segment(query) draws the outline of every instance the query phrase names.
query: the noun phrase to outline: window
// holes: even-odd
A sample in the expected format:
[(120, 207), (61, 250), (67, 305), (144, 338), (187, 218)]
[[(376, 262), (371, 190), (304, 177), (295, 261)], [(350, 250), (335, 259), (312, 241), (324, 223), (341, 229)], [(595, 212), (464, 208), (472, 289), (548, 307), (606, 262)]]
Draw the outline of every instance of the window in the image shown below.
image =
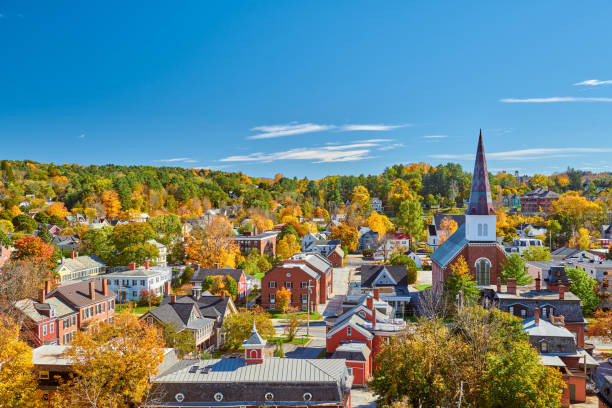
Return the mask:
[(47, 327), (48, 326), (44, 325), (42, 327), (42, 335), (45, 336), (47, 335)]
[(477, 284), (483, 286), (490, 285), (490, 272), (491, 264), (489, 260), (485, 258), (480, 258), (476, 263), (476, 272)]
[(511, 306), (509, 308), (509, 313), (513, 315), (514, 315), (514, 308), (515, 307)]
[(352, 376), (353, 374), (353, 369), (352, 367), (348, 367), (347, 370), (348, 370), (348, 374)]
[(542, 341), (540, 345), (540, 349), (541, 353), (548, 353), (548, 343), (546, 341)]
[(276, 288), (276, 282), (274, 281), (270, 281), (269, 284), (269, 288)]
[(135, 299), (137, 296), (137, 291), (133, 291), (132, 294), (132, 295)]
[(347, 327), (346, 333), (348, 337), (352, 336), (352, 329), (351, 327)]
[(137, 280), (132, 280), (132, 285), (135, 286), (139, 283), (138, 282)]
[(304, 289), (308, 288), (309, 286), (309, 282), (301, 282), (301, 288)]
[(145, 286), (145, 280), (140, 280), (140, 284), (141, 286)]
[(547, 317), (547, 308), (542, 308), (542, 317), (545, 318)]
[(114, 280), (114, 284), (117, 286), (119, 286), (119, 280), (115, 279), (117, 280)]
[(307, 304), (308, 302), (308, 294), (302, 294), (301, 297), (302, 304)]
[(89, 315), (92, 316), (94, 315), (94, 312), (93, 307), (92, 305), (89, 309)]
[(483, 236), (485, 236), (485, 238), (488, 234), (488, 224), (484, 223), (486, 224), (483, 224)]
[(51, 322), (49, 326), (50, 328), (50, 333), (54, 333), (54, 325), (55, 325), (53, 321), (52, 324)]
[(285, 288), (287, 289), (291, 289), (292, 287), (292, 282), (285, 282)]
[(71, 318), (71, 326), (74, 326), (76, 323), (76, 315), (73, 315)]
[(39, 374), (39, 379), (49, 380), (48, 379), (50, 378), (49, 373), (49, 371), (40, 371)]
[(275, 295), (276, 294), (273, 293), (269, 294), (270, 303), (275, 303)]
[(525, 317), (526, 315), (526, 311), (525, 309), (521, 309), (521, 317)]
[(478, 236), (482, 236), (483, 234), (483, 224), (481, 224), (479, 223), (477, 227), (478, 235)]

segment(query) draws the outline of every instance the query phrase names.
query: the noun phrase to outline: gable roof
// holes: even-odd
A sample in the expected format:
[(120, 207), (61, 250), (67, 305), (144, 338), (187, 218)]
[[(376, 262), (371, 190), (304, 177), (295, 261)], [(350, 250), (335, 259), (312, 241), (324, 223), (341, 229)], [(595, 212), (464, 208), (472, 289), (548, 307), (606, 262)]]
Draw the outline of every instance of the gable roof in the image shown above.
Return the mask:
[(527, 198), (552, 198), (552, 199), (561, 197), (558, 193), (557, 193), (541, 187), (539, 187), (522, 196), (522, 197)]
[(177, 332), (179, 332), (185, 329), (197, 330), (215, 322), (213, 319), (202, 317), (195, 303), (167, 303), (151, 310), (142, 317), (144, 317), (150, 314), (162, 322), (174, 324)]
[(112, 290), (108, 288), (108, 294), (104, 297), (103, 290), (103, 284), (101, 279), (94, 279), (94, 285), (95, 299), (90, 299), (89, 287), (89, 283), (93, 281), (87, 281), (79, 282), (63, 286), (61, 286), (50, 292), (47, 298), (58, 296), (67, 302), (71, 306), (79, 308), (108, 299), (113, 299), (116, 297), (116, 293)]
[[(230, 304), (230, 296), (223, 298), (221, 296), (205, 295), (201, 295), (196, 301), (192, 296), (186, 295), (177, 295), (176, 299), (176, 303), (197, 304), (200, 314), (204, 317), (214, 319), (220, 318), (219, 324), (221, 324), (228, 308)], [(164, 296), (161, 302), (162, 305), (170, 302), (170, 296)]]
[(444, 269), (459, 253), (468, 243), (465, 232), (465, 224), (462, 224), (454, 233), (431, 254), (431, 260)]
[(44, 304), (39, 303), (37, 300), (28, 298), (20, 300), (15, 303), (15, 307), (18, 309), (33, 321), (35, 322), (39, 322), (50, 319), (50, 317), (40, 312), (44, 309), (53, 308), (55, 313), (55, 317), (60, 317), (75, 313), (76, 311), (60, 299), (56, 298), (52, 298), (46, 299)]
[(562, 326), (557, 326), (542, 318), (539, 319), (539, 322), (536, 326), (534, 318), (527, 318), (522, 323), (523, 329), (529, 336), (552, 337), (559, 337), (574, 338), (573, 334), (569, 330)]
[(407, 279), (407, 270), (405, 266), (401, 265), (381, 265), (365, 264), (361, 266), (361, 287), (371, 287), (383, 270), (387, 270), (390, 276), (397, 282), (397, 286), (407, 287), (408, 284)]
[(368, 361), (371, 352), (366, 343), (358, 342), (351, 342), (340, 345), (331, 356), (332, 359), (339, 359), (337, 358), (345, 359), (351, 361)]
[(200, 268), (195, 271), (191, 279), (191, 282), (200, 282), (204, 280), (209, 276), (231, 276), (237, 283), (241, 278), (244, 273), (244, 269), (235, 269), (227, 267), (225, 268)]
[(289, 258), (289, 260), (302, 260), (306, 262), (311, 268), (320, 273), (326, 274), (330, 272), (333, 268), (331, 262), (326, 258), (317, 252), (308, 252), (306, 253), (300, 253), (296, 254)]
[(61, 265), (60, 263), (60, 268), (64, 267), (72, 272), (91, 269), (96, 268), (103, 268), (107, 266), (101, 259), (94, 255), (85, 255), (83, 256), (78, 256), (74, 258), (67, 258), (63, 259)]

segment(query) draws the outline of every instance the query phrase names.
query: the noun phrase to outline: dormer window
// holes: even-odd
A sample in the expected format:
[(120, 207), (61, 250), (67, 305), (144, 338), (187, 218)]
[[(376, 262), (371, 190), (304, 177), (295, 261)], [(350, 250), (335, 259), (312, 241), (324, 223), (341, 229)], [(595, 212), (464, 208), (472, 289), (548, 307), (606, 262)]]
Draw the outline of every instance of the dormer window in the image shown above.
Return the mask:
[(540, 344), (540, 352), (543, 353), (548, 353), (549, 349), (548, 347), (548, 343), (546, 341), (542, 341)]
[(349, 338), (352, 334), (352, 329), (351, 327), (347, 327), (346, 333)]

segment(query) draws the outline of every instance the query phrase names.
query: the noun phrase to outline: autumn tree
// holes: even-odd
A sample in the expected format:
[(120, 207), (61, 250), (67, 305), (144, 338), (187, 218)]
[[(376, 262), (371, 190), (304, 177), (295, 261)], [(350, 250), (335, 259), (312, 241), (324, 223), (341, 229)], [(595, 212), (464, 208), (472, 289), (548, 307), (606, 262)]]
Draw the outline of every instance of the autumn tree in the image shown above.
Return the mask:
[(294, 307), (291, 312), (287, 317), (287, 326), (285, 327), (285, 331), (287, 334), (287, 341), (291, 342), (295, 337), (300, 326), (304, 320), (304, 315), (297, 312)]
[(284, 259), (287, 259), (301, 251), (301, 245), (299, 241), (295, 237), (293, 234), (288, 234), (278, 242), (277, 247), (277, 254)]
[(23, 341), (19, 337), (20, 330), (18, 324), (6, 316), (0, 315), (0, 405), (4, 408), (21, 408), (34, 407), (38, 406), (36, 396), (37, 382), (33, 372), (32, 351), (30, 347)]
[(0, 274), (0, 315), (11, 317), (21, 327), (29, 321), (24, 319), (24, 315), (15, 308), (15, 302), (22, 299), (31, 298), (36, 298), (40, 289), (43, 287), (43, 281), (49, 277), (46, 266), (38, 262), (27, 259), (21, 260), (11, 259), (4, 265)]
[(155, 234), (151, 226), (147, 223), (129, 223), (127, 224), (120, 224), (115, 227), (109, 237), (114, 247), (114, 253), (112, 258), (111, 265), (126, 265), (132, 262), (142, 265), (145, 260), (159, 257), (159, 249), (153, 244), (146, 241), (156, 238)]
[(241, 346), (242, 342), (250, 336), (254, 320), (258, 333), (264, 338), (268, 338), (274, 336), (275, 330), (271, 320), (266, 313), (260, 310), (250, 310), (248, 311), (240, 312), (227, 316), (224, 320), (223, 326), (226, 332), (226, 344), (229, 349), (237, 349)]
[(531, 246), (523, 252), (523, 256), (526, 261), (550, 261), (551, 257), (550, 251), (547, 247), (543, 246)]
[(451, 266), (451, 273), (448, 280), (445, 283), (445, 289), (450, 299), (455, 299), (458, 295), (462, 296), (464, 304), (472, 304), (477, 302), (480, 297), (480, 291), (469, 269), (464, 257), (460, 256)]
[(115, 191), (111, 190), (107, 190), (102, 193), (100, 199), (104, 208), (106, 212), (106, 216), (109, 218), (114, 219), (118, 217), (120, 213), (121, 209), (121, 203), (119, 200), (119, 195)]
[(400, 204), (396, 222), (399, 228), (401, 228), (409, 234), (411, 238), (418, 238), (424, 227), (423, 220), (423, 210), (420, 202), (415, 200), (416, 201), (404, 201)]
[(589, 230), (585, 228), (580, 227), (570, 239), (569, 243), (569, 247), (576, 248), (583, 250), (587, 250), (590, 249), (590, 242), (591, 242)]
[(370, 199), (370, 195), (367, 188), (361, 185), (359, 185), (354, 187), (351, 198), (351, 203), (357, 205), (360, 209), (362, 214), (366, 214), (371, 211)]
[(55, 202), (51, 204), (50, 204), (46, 211), (49, 216), (55, 216), (60, 218), (64, 218), (70, 215), (70, 213), (66, 208), (65, 204), (62, 202)]
[(291, 300), (291, 291), (287, 289), (283, 286), (276, 293), (276, 303), (275, 305), (277, 310), (281, 311), (282, 313), (286, 313), (289, 307)]
[(612, 310), (604, 311), (602, 309), (598, 309), (594, 314), (592, 319), (589, 319), (590, 322), (589, 327), (589, 336), (600, 336), (610, 341), (612, 340)]
[(77, 331), (71, 346), (65, 353), (65, 357), (73, 361), (71, 379), (60, 386), (53, 402), (56, 407), (92, 407), (123, 407), (140, 406), (154, 401), (156, 397), (150, 394), (151, 386), (149, 380), (151, 376), (156, 374), (159, 366), (163, 360), (165, 343), (160, 332), (155, 326), (139, 321), (135, 315), (130, 313), (121, 313), (115, 316), (114, 323), (99, 321), (89, 326), (87, 331)]
[(192, 353), (197, 351), (194, 335), (192, 331), (188, 330), (177, 331), (177, 323), (164, 323), (162, 326), (162, 336), (166, 347), (174, 349), (177, 353), (178, 357), (182, 359), (187, 354)]
[(570, 291), (580, 299), (582, 304), (582, 310), (584, 315), (590, 315), (596, 310), (600, 302), (599, 298), (596, 291), (597, 285), (597, 281), (593, 278), (585, 271), (579, 267), (573, 268), (569, 268), (566, 266), (567, 277), (571, 280)]
[(233, 226), (227, 218), (222, 216), (216, 216), (203, 228), (195, 229), (187, 238), (185, 251), (188, 261), (200, 263), (201, 267), (212, 268), (217, 264), (220, 268), (227, 266), (235, 268), (237, 258), (240, 254), (239, 249), (233, 238)]
[(366, 222), (370, 229), (378, 234), (380, 240), (384, 239), (387, 233), (393, 230), (393, 225), (389, 219), (384, 215), (380, 214), (377, 212), (373, 211), (367, 219)]
[(148, 218), (147, 221), (151, 226), (156, 236), (156, 240), (164, 245), (168, 245), (176, 239), (180, 237), (182, 233), (182, 225), (179, 217), (174, 214), (165, 214)]
[(359, 235), (357, 229), (346, 224), (342, 224), (339, 226), (333, 226), (330, 234), (329, 239), (339, 239), (341, 243), (341, 246), (347, 253), (356, 251), (359, 247)]
[(533, 280), (527, 271), (525, 265), (524, 261), (519, 253), (514, 253), (507, 256), (506, 259), (502, 265), (503, 271), (502, 269), (504, 283), (511, 278), (515, 279), (517, 285), (522, 286), (527, 285), (533, 282)]
[(440, 244), (446, 241), (458, 228), (457, 222), (450, 217), (444, 217), (440, 224)]
[(26, 236), (15, 241), (14, 245), (15, 251), (12, 255), (12, 259), (25, 260), (30, 260), (41, 263), (49, 268), (53, 266), (54, 247), (42, 241), (39, 237), (33, 236)]

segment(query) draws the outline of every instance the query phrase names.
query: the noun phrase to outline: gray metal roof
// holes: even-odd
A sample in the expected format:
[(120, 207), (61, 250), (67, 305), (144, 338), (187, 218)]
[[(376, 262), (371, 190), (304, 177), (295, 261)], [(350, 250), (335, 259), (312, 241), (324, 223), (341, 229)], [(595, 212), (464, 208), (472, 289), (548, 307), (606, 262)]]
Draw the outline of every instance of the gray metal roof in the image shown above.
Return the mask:
[(153, 277), (162, 274), (167, 274), (171, 273), (171, 268), (167, 267), (153, 266), (148, 269), (141, 267), (137, 268), (133, 270), (129, 270), (119, 271), (102, 275), (102, 276), (106, 278), (115, 277), (119, 278), (142, 277)]
[(366, 343), (358, 342), (349, 342), (351, 343), (346, 343), (339, 346), (332, 355), (331, 358), (336, 359), (343, 359), (351, 361), (368, 361), (371, 352), (369, 348)]
[(62, 260), (62, 265), (64, 266), (72, 272), (91, 269), (96, 268), (101, 268), (106, 267), (106, 264), (99, 258), (94, 255), (86, 255), (84, 256), (80, 256), (73, 258), (67, 258)]
[[(41, 307), (45, 305), (33, 299), (28, 298), (20, 300), (15, 303), (15, 307), (35, 322), (39, 322), (50, 319), (44, 314), (40, 313)], [(71, 314), (76, 313), (76, 311), (60, 299), (52, 297), (45, 300), (45, 304), (53, 308), (56, 317), (62, 317)]]
[(261, 337), (258, 333), (256, 329), (255, 323), (254, 321), (253, 328), (253, 329), (249, 338), (243, 342), (243, 346), (248, 345), (259, 345), (263, 346), (267, 343), (266, 340)]
[(437, 248), (431, 256), (431, 260), (442, 267), (446, 267), (468, 243), (465, 232), (465, 224), (462, 224), (446, 241)]
[(557, 326), (544, 319), (539, 319), (539, 322), (536, 326), (534, 318), (525, 319), (522, 323), (523, 329), (528, 335), (533, 336), (559, 337), (574, 338), (573, 334), (563, 326)]

